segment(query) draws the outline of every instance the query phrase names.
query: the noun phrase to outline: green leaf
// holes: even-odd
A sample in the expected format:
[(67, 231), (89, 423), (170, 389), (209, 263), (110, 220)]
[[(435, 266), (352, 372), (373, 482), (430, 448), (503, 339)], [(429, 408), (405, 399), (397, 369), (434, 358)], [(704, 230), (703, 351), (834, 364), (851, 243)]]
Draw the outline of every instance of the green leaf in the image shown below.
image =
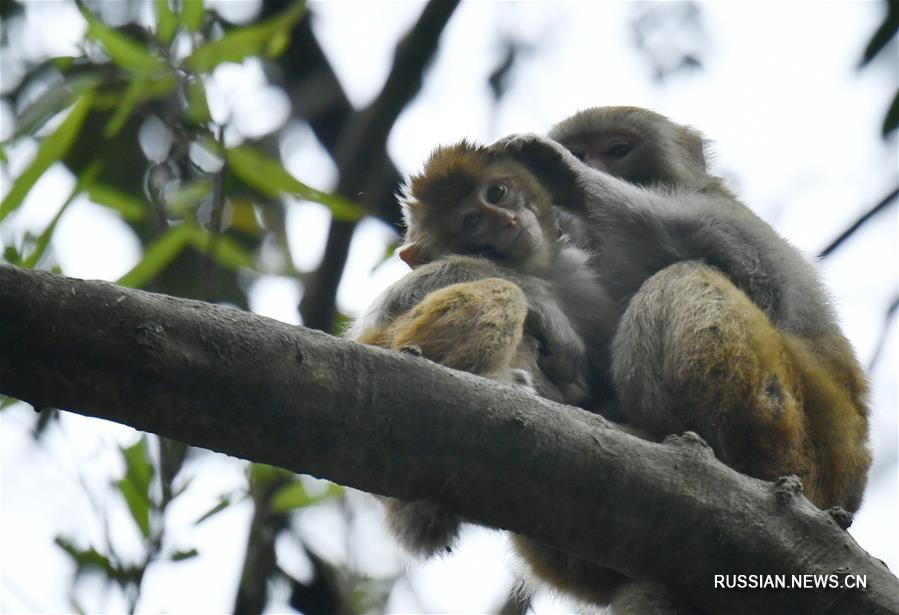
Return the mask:
[(125, 500), (131, 513), (132, 517), (145, 537), (150, 537), (150, 511), (151, 503), (149, 490), (153, 472), (153, 468), (149, 460), (145, 435), (143, 436), (132, 446), (121, 450), (126, 466), (126, 473), (124, 478), (116, 482)]
[(323, 494), (314, 496), (309, 495), (304, 486), (297, 478), (296, 480), (278, 490), (272, 499), (271, 504), (272, 511), (278, 513), (283, 513), (293, 510), (306, 507), (340, 495), (343, 489), (336, 485), (329, 485)]
[(22, 262), (22, 258), (20, 254), (15, 247), (10, 245), (5, 247), (3, 254), (3, 259), (8, 263), (14, 265), (20, 265)]
[(205, 230), (197, 228), (191, 239), (192, 245), (199, 251), (210, 257), (224, 267), (233, 270), (237, 270), (241, 268), (254, 268), (255, 262), (251, 254), (232, 238), (222, 234), (215, 234)]
[(86, 186), (85, 191), (92, 202), (112, 209), (120, 213), (124, 219), (130, 222), (139, 222), (145, 218), (149, 207), (146, 202), (106, 185), (92, 182)]
[(185, 113), (187, 119), (198, 124), (202, 124), (208, 122), (212, 119), (208, 106), (205, 88), (202, 82), (199, 78), (194, 78), (187, 81), (186, 92), (187, 107)]
[(261, 235), (263, 231), (257, 216), (255, 207), (251, 200), (239, 198), (230, 198), (231, 209), (230, 222), (229, 227), (247, 235), (257, 237)]
[(91, 569), (95, 569), (105, 574), (107, 578), (119, 581), (124, 580), (125, 574), (111, 563), (108, 557), (104, 556), (92, 547), (89, 549), (81, 549), (77, 547), (69, 540), (60, 536), (56, 536), (54, 540), (57, 545), (61, 548), (73, 559), (76, 564), (78, 573)]
[(295, 178), (277, 162), (259, 150), (247, 145), (243, 145), (226, 149), (225, 156), (230, 168), (239, 179), (265, 196), (275, 198), (284, 193), (293, 195), (303, 199), (320, 203), (329, 207), (335, 219), (343, 221), (355, 221), (360, 219), (364, 212), (359, 205), (338, 195), (332, 195), (313, 189)]
[(143, 287), (157, 275), (177, 257), (183, 249), (191, 240), (195, 228), (192, 224), (186, 223), (170, 228), (146, 248), (142, 260), (132, 269), (116, 282), (121, 285), (136, 288)]
[(71, 79), (58, 81), (45, 90), (30, 104), (26, 107), (18, 117), (18, 125), (10, 140), (14, 140), (26, 135), (33, 135), (51, 118), (72, 104), (73, 100), (79, 95), (95, 87), (100, 81), (99, 76), (91, 74), (83, 74)]
[(170, 556), (171, 561), (182, 561), (191, 558), (195, 557), (199, 554), (196, 548), (192, 548), (188, 550), (181, 550), (177, 551)]
[(68, 197), (52, 220), (41, 234), (36, 240), (34, 249), (27, 259), (23, 262), (22, 266), (30, 269), (35, 267), (45, 252), (48, 246), (53, 233), (59, 221), (64, 213), (77, 196), (83, 192), (85, 184), (92, 182), (103, 166), (95, 161), (89, 164), (87, 168), (83, 170), (75, 186)]
[(156, 38), (164, 45), (168, 45), (174, 37), (178, 26), (178, 21), (176, 16), (169, 5), (169, 0), (155, 0), (154, 5), (156, 16), (157, 25), (156, 30)]
[(232, 504), (229, 496), (221, 496), (219, 502), (211, 509), (199, 517), (193, 524), (197, 525), (217, 514)]
[(0, 221), (20, 206), (27, 194), (45, 171), (55, 162), (65, 155), (78, 135), (92, 103), (93, 95), (93, 90), (88, 90), (78, 98), (68, 116), (52, 134), (45, 138), (39, 147), (34, 159), (16, 180), (10, 191), (0, 204)]
[(103, 133), (106, 138), (114, 137), (122, 128), (138, 104), (143, 101), (161, 97), (166, 95), (176, 86), (176, 79), (171, 75), (164, 75), (151, 78), (140, 76), (130, 81), (124, 93), (115, 108), (115, 112), (104, 127)]
[(272, 511), (280, 513), (286, 512), (290, 510), (306, 507), (315, 502), (315, 501), (306, 491), (302, 483), (298, 481), (289, 484), (277, 491), (271, 502)]
[(181, 22), (189, 32), (194, 33), (200, 30), (204, 20), (205, 15), (204, 0), (182, 0)]
[(61, 217), (75, 197), (80, 192), (76, 187), (61, 207), (50, 223), (36, 240), (35, 247), (31, 253), (24, 261), (21, 266), (30, 269), (34, 268), (38, 263), (45, 252), (54, 231)]
[(82, 4), (80, 8), (83, 15), (88, 23), (87, 37), (99, 42), (109, 56), (113, 63), (135, 74), (150, 74), (166, 72), (170, 69), (166, 62), (149, 51), (138, 41), (104, 24), (99, 20)]
[(195, 71), (207, 72), (224, 62), (240, 62), (245, 58), (252, 55), (261, 55), (274, 57), (285, 49), (284, 35), (301, 17), (305, 10), (305, 2), (298, 2), (282, 13), (260, 23), (231, 30), (220, 39), (208, 43), (196, 49), (184, 62), (185, 67)]

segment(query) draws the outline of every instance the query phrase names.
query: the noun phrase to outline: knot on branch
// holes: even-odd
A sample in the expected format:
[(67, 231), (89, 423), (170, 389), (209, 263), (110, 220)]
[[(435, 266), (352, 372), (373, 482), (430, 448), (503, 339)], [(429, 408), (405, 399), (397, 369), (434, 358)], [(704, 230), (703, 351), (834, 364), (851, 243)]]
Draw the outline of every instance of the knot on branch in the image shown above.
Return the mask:
[(399, 350), (403, 353), (411, 356), (420, 357), (422, 356), (422, 351), (420, 347), (416, 345), (406, 345)]
[(847, 530), (851, 525), (853, 521), (853, 514), (839, 506), (835, 506), (828, 509), (826, 512), (838, 526), (844, 530)]
[(712, 450), (709, 444), (698, 434), (692, 431), (687, 431), (680, 435), (674, 434), (668, 436), (663, 440), (663, 444), (671, 445), (677, 447), (682, 447), (695, 450), (704, 454), (712, 454)]
[(803, 488), (800, 479), (795, 475), (789, 475), (778, 478), (774, 483), (772, 488), (779, 501), (784, 502), (792, 501), (803, 493)]

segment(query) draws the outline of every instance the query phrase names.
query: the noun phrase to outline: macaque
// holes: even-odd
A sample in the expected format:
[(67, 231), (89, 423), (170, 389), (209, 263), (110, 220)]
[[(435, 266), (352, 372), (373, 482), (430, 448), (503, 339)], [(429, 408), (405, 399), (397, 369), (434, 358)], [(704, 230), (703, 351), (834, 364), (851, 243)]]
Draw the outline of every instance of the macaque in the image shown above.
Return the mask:
[[(387, 289), (355, 325), (349, 336), (362, 343), (400, 351), (410, 351), (448, 367), (466, 371), (504, 383), (526, 387), (546, 398), (571, 404), (581, 403), (585, 397), (584, 377), (578, 365), (584, 346), (559, 308), (551, 289), (539, 279), (520, 275), (484, 258), (451, 256), (419, 268)], [(424, 500), (408, 502), (385, 497), (380, 498), (385, 507), (387, 523), (391, 532), (406, 549), (419, 555), (428, 556), (451, 549), (461, 526), (459, 517), (438, 503)], [(571, 353), (570, 374), (563, 369), (552, 378), (539, 367), (542, 347)]]
[[(543, 397), (572, 405), (583, 404), (586, 394), (585, 375), (583, 371), (584, 343), (561, 308), (551, 286), (542, 280), (507, 269), (486, 258), (452, 255), (418, 268), (386, 289), (354, 324), (347, 336), (359, 342), (397, 350), (417, 346), (425, 358), (452, 368), (513, 384), (525, 384)], [(525, 316), (516, 337), (495, 335), (496, 323), (505, 317), (504, 312), (514, 308), (516, 323), (520, 307), (520, 296), (524, 297)], [(505, 348), (502, 361), (498, 360), (501, 346)], [(546, 358), (547, 351), (553, 353), (552, 362)]]
[[(413, 350), (426, 358), (449, 367), (508, 382), (531, 386), (531, 375), (524, 367), (513, 367), (517, 351), (522, 342), (525, 321), (527, 314), (527, 300), (519, 287), (503, 279), (490, 277), (481, 280), (456, 283), (430, 292), (416, 305), (381, 325), (372, 326), (359, 333), (358, 342), (396, 350)], [(386, 497), (381, 498), (386, 510), (386, 518), (392, 534), (409, 550), (430, 555), (442, 549), (448, 549), (456, 539), (461, 523), (456, 515), (437, 503), (425, 500), (408, 502)]]
[(812, 264), (744, 205), (705, 167), (704, 142), (699, 134), (648, 110), (630, 107), (588, 109), (562, 122), (549, 133), (557, 141), (530, 135), (507, 138), (495, 148), (527, 166), (553, 193), (553, 202), (576, 216), (598, 249), (596, 275), (615, 303), (627, 307), (615, 327), (611, 364), (619, 411), (628, 421), (659, 436), (693, 429), (707, 440), (723, 462), (747, 474), (769, 480), (791, 473), (801, 477), (807, 497), (820, 508), (839, 506), (854, 512), (860, 504), (869, 465), (867, 382), (849, 343), (840, 331), (831, 304)]
[[(704, 141), (698, 133), (642, 108), (617, 107), (586, 110), (556, 125), (548, 139), (534, 135), (511, 136), (488, 148), (465, 143), (437, 149), (418, 176), (413, 177), (403, 197), (408, 235), (399, 255), (413, 267), (453, 254), (479, 255), (545, 282), (584, 341), (590, 401), (603, 398), (611, 378), (617, 416), (658, 438), (692, 429), (707, 440), (720, 460), (744, 473), (767, 480), (794, 473), (801, 478), (806, 496), (818, 506), (858, 510), (870, 465), (866, 379), (849, 344), (838, 328), (832, 307), (813, 267), (768, 225), (743, 205), (706, 167)], [(537, 575), (583, 599), (602, 604), (633, 600), (635, 584), (614, 572), (516, 536), (517, 546)]]
[[(451, 254), (481, 256), (518, 275), (516, 283), (536, 287), (553, 298), (551, 303), (564, 317), (540, 325), (549, 333), (537, 339), (540, 345), (539, 368), (554, 382), (568, 382), (573, 373), (583, 373), (586, 379), (588, 398), (581, 404), (592, 407), (609, 400), (611, 394), (609, 349), (617, 310), (598, 280), (591, 254), (567, 234), (567, 225), (574, 219), (553, 208), (552, 197), (528, 169), (505, 154), (463, 141), (455, 145), (437, 148), (428, 159), (422, 172), (412, 177), (401, 200), (407, 225), (405, 241), (398, 251), (399, 256), (413, 268)], [(553, 322), (570, 322), (572, 327), (557, 327)], [(533, 320), (542, 321), (538, 311)]]

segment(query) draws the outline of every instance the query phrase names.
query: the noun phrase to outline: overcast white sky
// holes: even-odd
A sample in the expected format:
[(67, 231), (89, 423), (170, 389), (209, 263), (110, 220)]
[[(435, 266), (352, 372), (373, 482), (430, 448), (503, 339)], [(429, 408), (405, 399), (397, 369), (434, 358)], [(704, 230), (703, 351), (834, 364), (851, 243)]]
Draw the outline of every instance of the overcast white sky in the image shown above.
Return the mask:
[[(657, 84), (631, 45), (627, 19), (640, 5), (614, 2), (467, 2), (454, 15), (422, 93), (399, 119), (388, 146), (402, 173), (415, 172), (433, 146), (466, 137), (487, 142), (510, 132), (541, 131), (582, 107), (613, 104), (643, 105), (700, 129), (715, 142), (715, 170), (726, 177), (750, 206), (811, 257), (898, 182), (896, 141), (881, 142), (878, 130), (897, 79), (897, 54), (858, 73), (855, 67), (884, 7), (874, 2), (740, 2), (703, 3), (707, 40), (701, 48), (705, 69)], [(137, 540), (124, 509), (105, 485), (120, 463), (113, 443), (132, 443), (133, 430), (68, 414), (40, 448), (30, 440), (31, 410), (16, 408), (0, 414), (0, 611), (67, 611), (68, 562), (51, 541), (56, 533), (83, 536), (103, 545), (103, 530), (77, 479), (79, 472), (104, 505), (120, 506), (109, 533), (122, 552), (137, 554)], [(242, 484), (242, 464), (218, 455), (204, 454), (188, 468), (195, 479), (190, 495), (171, 510), (172, 544), (198, 547), (202, 556), (180, 564), (151, 568), (140, 610), (215, 611), (230, 609), (244, 546), (249, 508), (237, 506), (195, 529), (191, 521), (214, 504), (219, 494)], [(881, 336), (885, 310), (897, 287), (897, 214), (894, 206), (821, 265), (844, 327), (866, 364)], [(376, 94), (387, 72), (396, 40), (420, 13), (421, 3), (335, 1), (315, 4), (317, 32), (353, 103), (362, 106)], [(512, 580), (505, 543), (498, 533), (476, 528), (451, 558), (412, 566), (411, 582), (398, 585), (388, 604), (390, 611), (480, 612), (500, 604)], [(875, 456), (868, 493), (851, 531), (863, 547), (899, 571), (897, 464), (896, 327), (872, 376), (872, 440)], [(112, 213), (81, 201), (67, 211), (53, 240), (53, 251), (66, 274), (115, 280), (140, 259), (139, 243)], [(360, 520), (349, 541), (360, 546), (348, 554), (345, 529), (328, 507), (305, 516), (298, 531), (326, 556), (348, 561), (373, 575), (389, 574), (405, 563), (380, 533), (378, 511), (359, 504)], [(394, 258), (375, 269), (392, 234), (381, 222), (365, 221), (356, 236), (338, 299), (343, 311), (358, 312), (406, 268)], [(35, 188), (24, 207), (0, 228), (0, 248), (26, 230), (40, 231), (57, 209), (73, 181), (63, 169), (56, 169)], [(278, 117), (278, 93), (267, 90), (257, 64), (250, 62), (217, 72), (223, 104), (261, 110), (260, 119)], [(291, 126), (282, 143), (287, 166), (299, 179), (326, 191), (334, 186), (334, 169), (305, 126)], [(299, 268), (313, 269), (321, 255), (328, 214), (318, 205), (296, 203), (290, 213), (291, 242)], [(54, 48), (77, 36), (79, 17), (57, 1), (36, 3), (24, 28), (33, 28), (31, 45)], [(492, 109), (485, 79), (503, 53), (498, 38), (512, 34), (533, 42), (537, 49), (513, 70), (511, 90), (499, 108)], [(294, 323), (301, 289), (295, 281), (268, 276), (254, 284), (253, 310)], [(278, 546), (285, 568), (302, 577), (310, 572), (286, 537)], [(120, 610), (120, 599), (85, 591), (89, 610)], [(12, 174), (26, 162), (35, 145), (26, 142), (10, 151)], [(560, 604), (543, 596), (536, 604), (539, 614), (563, 610)], [(8, 135), (12, 119), (8, 109), (0, 109), (0, 134)], [(1, 171), (0, 192), (9, 190), (9, 170)], [(226, 10), (238, 10), (244, 3), (219, 1)], [(696, 44), (695, 34), (680, 32), (687, 45)], [(245, 133), (266, 128), (243, 126)]]

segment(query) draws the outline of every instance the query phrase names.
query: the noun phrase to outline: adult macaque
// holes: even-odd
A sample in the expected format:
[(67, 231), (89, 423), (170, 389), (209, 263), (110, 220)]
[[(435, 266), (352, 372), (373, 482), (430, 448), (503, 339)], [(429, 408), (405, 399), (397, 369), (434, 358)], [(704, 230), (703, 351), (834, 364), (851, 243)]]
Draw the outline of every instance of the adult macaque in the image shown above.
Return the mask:
[(705, 169), (704, 142), (697, 133), (643, 108), (615, 107), (586, 110), (559, 124), (549, 133), (556, 141), (532, 135), (509, 137), (494, 148), (528, 166), (552, 192), (556, 204), (577, 216), (596, 248), (595, 271), (617, 305), (626, 306), (612, 344), (612, 373), (620, 411), (631, 422), (659, 436), (689, 429), (702, 434), (725, 463), (748, 474), (770, 480), (792, 473), (801, 477), (807, 497), (819, 507), (840, 506), (854, 512), (860, 504), (869, 465), (867, 382), (850, 346), (837, 325), (832, 308), (814, 267)]

